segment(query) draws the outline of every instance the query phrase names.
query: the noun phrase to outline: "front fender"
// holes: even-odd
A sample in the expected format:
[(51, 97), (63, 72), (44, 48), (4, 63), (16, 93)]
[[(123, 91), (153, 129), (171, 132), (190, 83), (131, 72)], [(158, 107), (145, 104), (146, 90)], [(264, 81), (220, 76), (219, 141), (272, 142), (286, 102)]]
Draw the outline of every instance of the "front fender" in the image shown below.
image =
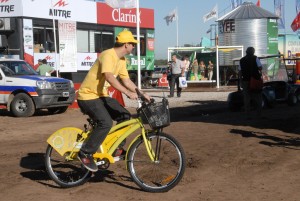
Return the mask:
[[(136, 136), (131, 142), (128, 146), (127, 150), (129, 151), (126, 152), (125, 161), (128, 161), (128, 153), (131, 148), (131, 147), (133, 144), (134, 143), (140, 138), (142, 138), (142, 134), (140, 134)], [(127, 166), (127, 162), (126, 165), (126, 170), (128, 167)]]

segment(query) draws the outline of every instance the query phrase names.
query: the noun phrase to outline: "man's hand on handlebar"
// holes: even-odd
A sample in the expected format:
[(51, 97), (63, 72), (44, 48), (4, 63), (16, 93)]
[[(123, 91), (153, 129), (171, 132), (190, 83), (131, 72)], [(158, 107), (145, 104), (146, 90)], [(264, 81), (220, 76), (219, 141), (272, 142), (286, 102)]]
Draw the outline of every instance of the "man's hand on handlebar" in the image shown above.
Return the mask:
[(138, 94), (133, 92), (128, 91), (126, 95), (129, 99), (136, 100), (138, 99)]
[(147, 94), (145, 92), (143, 95), (147, 101), (148, 102), (150, 103), (152, 98), (150, 98), (152, 97)]
[(136, 92), (139, 99), (140, 97), (143, 102), (145, 100), (150, 103), (152, 100), (152, 99), (148, 94), (144, 93), (143, 93), (137, 88), (136, 87)]

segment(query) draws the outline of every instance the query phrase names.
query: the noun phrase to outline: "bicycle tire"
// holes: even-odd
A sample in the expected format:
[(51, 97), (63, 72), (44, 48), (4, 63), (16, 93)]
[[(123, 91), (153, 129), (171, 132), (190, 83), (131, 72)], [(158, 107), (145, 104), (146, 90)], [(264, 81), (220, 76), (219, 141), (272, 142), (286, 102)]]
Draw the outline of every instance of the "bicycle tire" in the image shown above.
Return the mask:
[[(159, 160), (151, 161), (151, 160), (146, 149), (143, 138), (141, 137), (136, 140), (129, 149), (128, 152), (127, 165), (129, 173), (133, 180), (139, 187), (145, 191), (154, 193), (159, 192), (166, 192), (170, 190), (176, 186), (182, 178), (184, 174), (186, 165), (186, 159), (185, 154), (182, 147), (177, 140), (173, 137), (165, 133), (159, 133), (157, 134), (153, 133), (148, 136), (153, 150), (159, 150), (158, 157), (159, 155)], [(158, 139), (161, 145), (156, 147)]]
[(45, 162), (46, 170), (51, 179), (62, 188), (68, 188), (78, 186), (83, 184), (89, 180), (92, 174), (93, 173), (83, 167), (81, 163), (77, 158), (73, 160), (68, 160), (67, 161), (65, 156), (61, 156), (51, 145), (48, 145), (45, 156)]

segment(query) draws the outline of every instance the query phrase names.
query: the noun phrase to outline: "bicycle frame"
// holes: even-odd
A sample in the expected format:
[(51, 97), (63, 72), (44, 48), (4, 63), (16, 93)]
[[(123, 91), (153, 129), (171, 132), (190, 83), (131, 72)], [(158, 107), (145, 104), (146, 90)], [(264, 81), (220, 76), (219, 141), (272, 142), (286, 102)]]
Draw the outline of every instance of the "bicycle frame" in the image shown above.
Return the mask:
[[(140, 118), (134, 118), (116, 125), (112, 127), (110, 131), (102, 144), (99, 148), (97, 152), (93, 156), (94, 158), (99, 159), (107, 158), (111, 164), (117, 162), (112, 155), (121, 143), (129, 136), (134, 133), (137, 129), (141, 128), (141, 134), (137, 135), (133, 141), (130, 144), (128, 148), (140, 137), (142, 136), (148, 153), (151, 160), (154, 161), (155, 154), (151, 147), (151, 144), (146, 137), (147, 131), (142, 122)], [(65, 155), (67, 160), (73, 160), (76, 156), (80, 149), (84, 141), (89, 135), (90, 131), (85, 132), (80, 129), (72, 127), (66, 127), (59, 130), (55, 132), (48, 138), (47, 142), (61, 155)]]

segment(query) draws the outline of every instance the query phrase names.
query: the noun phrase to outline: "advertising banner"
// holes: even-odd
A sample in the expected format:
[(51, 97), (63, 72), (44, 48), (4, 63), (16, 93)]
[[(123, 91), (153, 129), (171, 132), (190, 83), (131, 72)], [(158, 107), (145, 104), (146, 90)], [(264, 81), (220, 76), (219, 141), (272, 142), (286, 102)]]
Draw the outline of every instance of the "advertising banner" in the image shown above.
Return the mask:
[(23, 30), (24, 48), (24, 55), (25, 61), (26, 61), (32, 66), (34, 66), (33, 53), (33, 31), (32, 20), (30, 19), (23, 19)]
[(3, 1), (0, 1), (1, 10), (0, 8), (0, 17), (8, 17), (23, 16), (28, 17), (50, 19), (63, 20), (67, 20), (83, 22), (96, 23), (97, 18), (96, 15), (97, 14), (96, 9), (96, 2), (81, 0), (7, 0)]
[[(97, 23), (100, 24), (104, 24), (120, 26), (136, 27), (137, 17), (135, 8), (131, 9), (116, 9), (112, 8), (106, 4), (104, 3), (97, 3)], [(140, 27), (143, 28), (154, 28), (154, 11), (155, 10), (151, 9), (140, 8)]]
[(62, 72), (77, 72), (77, 47), (76, 26), (76, 22), (68, 21), (63, 21), (59, 20), (58, 23), (59, 39), (60, 60), (59, 71)]
[(0, 16), (3, 17), (9, 17), (22, 16), (23, 14), (22, 7), (24, 3), (22, 0), (0, 0), (0, 8), (1, 6), (0, 12)]
[(37, 64), (39, 59), (44, 60), (42, 59), (46, 59), (47, 60), (47, 64), (54, 68), (57, 66), (55, 62), (56, 60), (59, 61), (59, 54), (54, 55), (56, 54), (54, 53), (34, 53), (34, 63)]
[(267, 30), (268, 36), (267, 40), (268, 43), (267, 54), (277, 54), (278, 52), (278, 29), (277, 20), (275, 19), (269, 19), (267, 23)]
[(90, 70), (90, 69), (96, 60), (98, 56), (98, 54), (96, 53), (77, 53), (77, 62), (78, 70), (86, 71)]

